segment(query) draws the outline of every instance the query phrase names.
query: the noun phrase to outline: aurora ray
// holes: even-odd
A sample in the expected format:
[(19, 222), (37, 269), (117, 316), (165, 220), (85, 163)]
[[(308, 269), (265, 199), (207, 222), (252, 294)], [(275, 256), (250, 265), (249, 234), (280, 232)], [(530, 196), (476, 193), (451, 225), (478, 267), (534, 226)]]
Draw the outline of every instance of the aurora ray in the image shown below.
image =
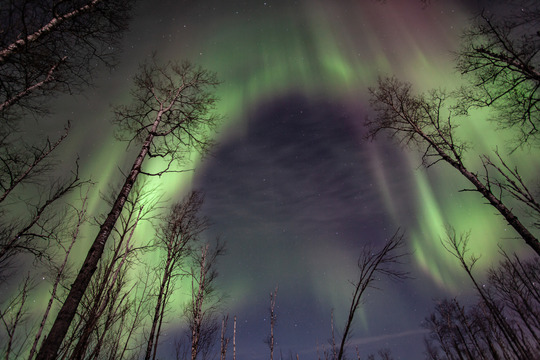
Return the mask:
[[(93, 191), (91, 212), (101, 211), (99, 193), (108, 192), (131, 154), (113, 138), (106, 105), (127, 102), (131, 77), (137, 65), (157, 48), (160, 57), (178, 60), (186, 58), (217, 73), (223, 82), (218, 91), (219, 105), (216, 111), (224, 116), (212, 155), (203, 159), (192, 153), (194, 172), (152, 178), (148, 185), (166, 191), (168, 200), (176, 200), (193, 187), (207, 191), (206, 213), (215, 224), (207, 237), (222, 236), (228, 243), (230, 255), (223, 262), (220, 280), (230, 299), (230, 311), (242, 318), (238, 331), (247, 335), (238, 342), (247, 359), (263, 353), (267, 293), (279, 282), (279, 300), (298, 308), (282, 314), (284, 319), (297, 317), (311, 326), (296, 328), (289, 324), (281, 325), (284, 348), (301, 346), (313, 352), (317, 341), (326, 341), (332, 307), (340, 317), (350, 295), (348, 280), (354, 277), (358, 251), (363, 244), (382, 242), (400, 227), (406, 231), (411, 252), (413, 273), (419, 280), (374, 294), (357, 335), (413, 332), (420, 345), (421, 334), (414, 333), (430, 305), (429, 291), (442, 295), (463, 288), (464, 279), (455, 261), (438, 243), (449, 223), (461, 231), (472, 229), (474, 252), (483, 252), (481, 267), (490, 266), (497, 257), (496, 251), (483, 251), (505, 231), (505, 225), (476, 195), (458, 192), (467, 185), (444, 164), (425, 170), (420, 167), (421, 150), (405, 149), (390, 141), (367, 143), (363, 123), (370, 114), (367, 88), (373, 86), (378, 76), (394, 74), (413, 83), (419, 92), (442, 85), (450, 89), (460, 84), (449, 53), (459, 47), (459, 35), (471, 12), (463, 3), (436, 1), (424, 9), (415, 1), (334, 1), (314, 0), (292, 1), (213, 1), (181, 2), (169, 0), (157, 8), (150, 0), (141, 2), (125, 44), (120, 68), (98, 79), (98, 92), (89, 91), (77, 109), (79, 120), (66, 151), (81, 154), (81, 169), (99, 183)], [(487, 114), (479, 113), (461, 124), (460, 135), (485, 151), (508, 141), (487, 119)], [(513, 154), (514, 166), (528, 165), (526, 176), (534, 179), (540, 166), (535, 154)], [(405, 308), (385, 315), (390, 299)], [(149, 225), (136, 235), (142, 239), (154, 235)], [(58, 105), (67, 112), (57, 118), (73, 116), (61, 98)], [(190, 294), (180, 291), (175, 304), (181, 304)], [(472, 157), (468, 161), (478, 166), (479, 159)], [(161, 163), (155, 162), (149, 168), (158, 169)], [(170, 323), (171, 332), (180, 325)]]

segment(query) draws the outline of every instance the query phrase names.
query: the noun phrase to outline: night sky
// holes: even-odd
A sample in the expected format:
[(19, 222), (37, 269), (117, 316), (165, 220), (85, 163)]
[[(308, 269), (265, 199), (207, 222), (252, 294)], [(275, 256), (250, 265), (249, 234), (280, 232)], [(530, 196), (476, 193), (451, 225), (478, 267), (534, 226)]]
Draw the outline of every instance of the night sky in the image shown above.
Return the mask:
[[(227, 242), (227, 255), (220, 260), (219, 288), (227, 295), (222, 310), (238, 317), (237, 342), (238, 359), (261, 359), (270, 356), (264, 341), (270, 329), (268, 319), (269, 293), (278, 285), (276, 341), (277, 351), (299, 353), (300, 358), (315, 358), (317, 344), (328, 346), (332, 309), (337, 329), (343, 326), (361, 249), (366, 243), (378, 246), (401, 228), (411, 255), (405, 267), (413, 278), (402, 283), (383, 281), (377, 284), (382, 290), (370, 290), (357, 321), (351, 341), (364, 355), (388, 347), (396, 359), (421, 359), (424, 333), (421, 324), (433, 307), (433, 299), (456, 296), (466, 300), (474, 293), (454, 258), (447, 254), (438, 241), (449, 223), (459, 231), (471, 231), (472, 251), (482, 255), (477, 270), (485, 269), (497, 262), (497, 247), (485, 245), (499, 242), (510, 250), (519, 250), (513, 234), (476, 193), (458, 191), (468, 185), (444, 163), (423, 170), (419, 151), (404, 148), (383, 136), (370, 143), (366, 138), (365, 118), (370, 116), (368, 89), (380, 76), (393, 75), (413, 83), (417, 90), (459, 86), (461, 79), (454, 69), (452, 51), (458, 50), (460, 33), (481, 3), (432, 0), (426, 8), (417, 0), (390, 0), (208, 1), (139, 1), (115, 71), (99, 73), (95, 87), (76, 97), (58, 99), (56, 117), (61, 123), (72, 118), (73, 132), (62, 150), (73, 158), (79, 153), (82, 175), (97, 182), (89, 209), (97, 213), (103, 204), (98, 193), (119, 182), (119, 169), (133, 161), (133, 154), (114, 138), (109, 105), (127, 102), (132, 76), (154, 50), (160, 59), (189, 60), (217, 73), (220, 79), (218, 112), (224, 116), (211, 154), (202, 160), (194, 154), (191, 173), (167, 175), (150, 180), (172, 201), (181, 199), (191, 188), (206, 192), (204, 213), (214, 223), (205, 237), (219, 237)], [(478, 166), (478, 151), (509, 148), (512, 134), (496, 131), (487, 114), (480, 113), (463, 122), (460, 135), (474, 145), (467, 163)], [(511, 159), (516, 165), (528, 163), (526, 176), (536, 176), (539, 166), (535, 152), (530, 149), (516, 151)], [(170, 320), (162, 349), (166, 359), (167, 347), (182, 324), (180, 320)], [(177, 295), (180, 303), (188, 290), (180, 289)]]

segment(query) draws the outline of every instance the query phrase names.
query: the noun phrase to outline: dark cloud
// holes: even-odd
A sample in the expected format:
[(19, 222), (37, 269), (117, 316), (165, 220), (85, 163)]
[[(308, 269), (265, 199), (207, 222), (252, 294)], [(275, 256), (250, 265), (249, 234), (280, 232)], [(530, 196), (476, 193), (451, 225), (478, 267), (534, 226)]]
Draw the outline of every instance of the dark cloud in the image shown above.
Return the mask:
[(309, 101), (299, 96), (291, 96), (262, 105), (249, 115), (247, 132), (244, 137), (221, 144), (214, 154), (198, 172), (198, 186), (207, 191), (206, 208), (213, 220), (229, 230), (238, 231), (261, 226), (269, 231), (293, 232), (299, 235), (345, 232), (341, 240), (352, 241), (355, 234), (365, 230), (364, 225), (376, 222), (385, 223), (385, 216), (379, 204), (372, 174), (366, 168), (367, 161), (363, 163), (367, 155), (353, 124), (362, 114), (351, 114), (342, 106), (321, 101)]
[[(372, 147), (363, 141), (357, 124), (364, 119), (364, 114), (342, 104), (290, 95), (259, 106), (247, 115), (247, 128), (244, 136), (223, 141), (197, 172), (195, 187), (206, 191), (205, 212), (214, 224), (211, 230), (214, 235), (220, 235), (227, 241), (229, 253), (220, 266), (223, 290), (243, 288), (248, 298), (231, 300), (232, 311), (240, 311), (250, 322), (241, 324), (251, 337), (262, 336), (267, 330), (262, 318), (266, 317), (268, 294), (277, 283), (280, 287), (280, 306), (288, 319), (280, 324), (283, 332), (296, 335), (288, 343), (297, 349), (306, 343), (315, 346), (317, 340), (326, 341), (331, 306), (329, 298), (338, 297), (343, 304), (347, 302), (348, 281), (356, 273), (355, 262), (362, 245), (383, 241), (396, 230), (384, 209), (370, 163)], [(399, 166), (399, 157), (393, 156), (389, 160)], [(333, 293), (332, 286), (346, 291), (339, 294)], [(303, 321), (303, 325), (298, 329), (298, 321)], [(335, 279), (336, 273), (344, 277)], [(329, 288), (322, 292), (320, 286)], [(314, 282), (321, 283), (318, 289)]]

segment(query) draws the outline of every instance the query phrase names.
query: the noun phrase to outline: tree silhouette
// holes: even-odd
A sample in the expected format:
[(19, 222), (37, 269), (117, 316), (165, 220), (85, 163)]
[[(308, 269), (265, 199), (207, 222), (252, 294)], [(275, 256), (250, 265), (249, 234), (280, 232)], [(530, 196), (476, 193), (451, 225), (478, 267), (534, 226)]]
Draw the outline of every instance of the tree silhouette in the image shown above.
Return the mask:
[[(10, 266), (14, 257), (23, 254), (31, 254), (35, 259), (49, 261), (52, 246), (49, 240), (55, 237), (61, 225), (62, 210), (57, 207), (66, 194), (82, 185), (78, 175), (78, 164), (71, 179), (45, 181), (53, 168), (52, 153), (64, 142), (70, 127), (69, 122), (60, 138), (32, 141), (19, 126), (28, 115), (32, 114), (41, 119), (48, 111), (48, 102), (59, 93), (75, 93), (90, 83), (98, 62), (112, 67), (115, 62), (119, 40), (127, 28), (133, 3), (133, 0), (79, 0), (71, 1), (45, 0), (10, 0), (3, 3), (0, 10), (0, 122), (0, 211), (2, 218), (0, 225), (0, 267), (4, 269)], [(24, 195), (35, 192), (41, 196), (30, 199)], [(30, 210), (23, 214), (19, 209), (24, 205)]]
[[(400, 264), (403, 258), (406, 254), (402, 252), (403, 244), (403, 234), (399, 234), (399, 229), (391, 238), (386, 241), (383, 247), (379, 250), (375, 250), (370, 246), (365, 246), (358, 260), (358, 279), (352, 283), (354, 288), (349, 309), (347, 318), (335, 360), (345, 359), (346, 345), (350, 335), (356, 313), (362, 303), (364, 294), (367, 289), (373, 286), (374, 283), (380, 279), (376, 276), (383, 275), (395, 280), (406, 279), (407, 273), (395, 268), (395, 266)], [(337, 352), (333, 351), (334, 355)]]
[(435, 311), (425, 319), (423, 326), (431, 332), (425, 339), (427, 359), (534, 359), (540, 348), (540, 327), (537, 319), (540, 312), (540, 299), (537, 287), (540, 271), (540, 264), (537, 257), (524, 261), (515, 256), (511, 257), (503, 251), (503, 260), (498, 267), (489, 271), (487, 282), (480, 285), (471, 270), (476, 258), (467, 257), (467, 236), (455, 237), (455, 233), (446, 240), (446, 246), (459, 260), (471, 279), (479, 296), (479, 302), (465, 308), (457, 299), (439, 301), (435, 307)]
[[(472, 191), (480, 193), (499, 213), (506, 221), (536, 253), (540, 256), (540, 242), (527, 226), (520, 221), (511, 206), (507, 206), (503, 194), (517, 192), (518, 196), (512, 195), (515, 199), (527, 205), (527, 201), (537, 204), (531, 192), (521, 180), (517, 169), (511, 169), (503, 160), (501, 166), (497, 166), (486, 156), (482, 157), (485, 173), (483, 177), (472, 171), (466, 166), (464, 161), (467, 145), (457, 138), (455, 130), (457, 125), (451, 111), (446, 105), (447, 95), (444, 91), (434, 90), (426, 94), (417, 95), (412, 92), (410, 84), (402, 82), (394, 78), (385, 78), (379, 80), (377, 88), (370, 88), (372, 106), (376, 113), (376, 117), (368, 121), (369, 134), (372, 139), (382, 131), (386, 131), (403, 143), (410, 146), (415, 146), (423, 149), (422, 159), (425, 166), (429, 167), (441, 161), (445, 162), (454, 168), (473, 185)], [(496, 169), (491, 174), (503, 174), (501, 179), (493, 179), (490, 175), (490, 170)], [(519, 194), (530, 194), (532, 201), (527, 198), (525, 202), (519, 198)], [(497, 192), (497, 188), (502, 191)]]
[(187, 261), (199, 239), (200, 234), (209, 227), (208, 219), (202, 216), (200, 212), (204, 199), (202, 192), (192, 191), (184, 200), (173, 205), (169, 213), (164, 219), (156, 236), (155, 245), (157, 249), (161, 254), (162, 259), (154, 271), (159, 276), (153, 315), (146, 345), (145, 360), (156, 357), (160, 334), (168, 303), (174, 291), (176, 280), (180, 277), (186, 276), (188, 272), (188, 266)]
[[(99, 262), (97, 270), (81, 302), (74, 323), (71, 328), (70, 341), (64, 341), (64, 347), (67, 358), (76, 359), (88, 357), (102, 357), (104, 352), (112, 352), (119, 353), (120, 344), (122, 336), (128, 330), (119, 325), (126, 322), (130, 316), (135, 317), (132, 310), (135, 306), (131, 301), (130, 293), (136, 285), (130, 283), (130, 269), (141, 253), (151, 250), (151, 246), (147, 244), (138, 244), (134, 237), (135, 231), (140, 223), (153, 220), (159, 207), (155, 205), (158, 200), (147, 185), (139, 183), (131, 192), (120, 218), (116, 223), (107, 248)], [(111, 205), (114, 199), (106, 199)]]
[[(132, 143), (140, 143), (140, 150), (108, 215), (101, 225), (100, 229), (62, 306), (51, 329), (38, 354), (37, 359), (54, 359), (72, 321), (81, 300), (96, 269), (110, 234), (139, 175), (161, 175), (169, 170), (174, 161), (182, 160), (181, 147), (187, 152), (192, 147), (204, 152), (210, 144), (207, 128), (214, 125), (217, 118), (212, 112), (216, 100), (207, 90), (217, 85), (216, 77), (207, 71), (187, 63), (170, 63), (160, 66), (154, 58), (151, 62), (142, 65), (139, 73), (135, 78), (135, 86), (131, 93), (133, 100), (132, 105), (118, 106), (115, 110), (115, 122), (120, 128), (120, 136)], [(142, 165), (146, 157), (165, 159), (167, 163), (161, 172), (153, 174), (144, 171)]]
[(513, 9), (502, 14), (495, 12), (482, 12), (464, 33), (461, 49), (457, 52), (457, 68), (471, 84), (461, 90), (459, 108), (465, 112), (472, 108), (485, 107), (494, 107), (497, 111), (496, 119), (502, 127), (518, 129), (520, 135), (518, 139), (520, 145), (530, 140), (537, 141), (540, 128), (540, 57), (540, 37), (538, 33), (538, 26), (540, 22), (540, 6), (535, 1), (515, 1)]
[(89, 83), (97, 62), (112, 66), (119, 48), (119, 40), (127, 28), (133, 4), (133, 0), (81, 0), (69, 1), (47, 0), (10, 0), (5, 2), (0, 10), (0, 17), (2, 21), (0, 36), (0, 113), (4, 130), (11, 120), (15, 121), (20, 111), (42, 114), (47, 111), (46, 100), (56, 93), (74, 93)]
[(216, 245), (211, 248), (209, 244), (205, 244), (200, 247), (199, 252), (194, 252), (193, 266), (190, 272), (191, 280), (191, 300), (185, 309), (185, 315), (187, 320), (190, 333), (191, 347), (191, 359), (194, 360), (201, 355), (203, 359), (208, 359), (211, 351), (216, 348), (215, 345), (219, 329), (218, 313), (222, 299), (218, 294), (218, 290), (215, 287), (215, 281), (218, 275), (217, 268), (218, 257), (225, 255), (225, 247), (223, 243), (217, 241)]

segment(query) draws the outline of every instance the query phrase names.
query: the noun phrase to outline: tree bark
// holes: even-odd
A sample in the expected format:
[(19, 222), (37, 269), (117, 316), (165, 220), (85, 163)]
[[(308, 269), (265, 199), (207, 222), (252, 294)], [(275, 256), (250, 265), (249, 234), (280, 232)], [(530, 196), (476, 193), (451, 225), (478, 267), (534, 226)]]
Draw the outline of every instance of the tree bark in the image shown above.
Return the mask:
[(170, 276), (169, 271), (170, 259), (168, 259), (162, 279), (155, 309), (151, 328), (147, 344), (147, 346), (144, 360), (150, 360), (152, 351), (156, 345), (154, 345), (154, 341), (156, 337), (156, 329), (164, 304), (162, 304), (166, 286), (168, 280)]
[(103, 253), (107, 241), (122, 210), (130, 192), (141, 170), (142, 164), (148, 152), (164, 111), (160, 111), (157, 115), (151, 130), (145, 140), (128, 176), (125, 181), (115, 201), (109, 214), (101, 226), (99, 231), (76, 278), (64, 303), (58, 314), (54, 323), (35, 360), (52, 360), (56, 358), (56, 355), (76, 313), (77, 308), (92, 277), (97, 268), (97, 265)]
[(16, 41), (0, 51), (0, 64), (4, 63), (6, 59), (28, 44), (36, 41), (45, 35), (49, 33), (66, 21), (82, 14), (90, 11), (95, 8), (97, 4), (103, 0), (92, 0), (87, 4), (68, 13), (54, 17), (49, 22), (39, 29), (23, 38)]

